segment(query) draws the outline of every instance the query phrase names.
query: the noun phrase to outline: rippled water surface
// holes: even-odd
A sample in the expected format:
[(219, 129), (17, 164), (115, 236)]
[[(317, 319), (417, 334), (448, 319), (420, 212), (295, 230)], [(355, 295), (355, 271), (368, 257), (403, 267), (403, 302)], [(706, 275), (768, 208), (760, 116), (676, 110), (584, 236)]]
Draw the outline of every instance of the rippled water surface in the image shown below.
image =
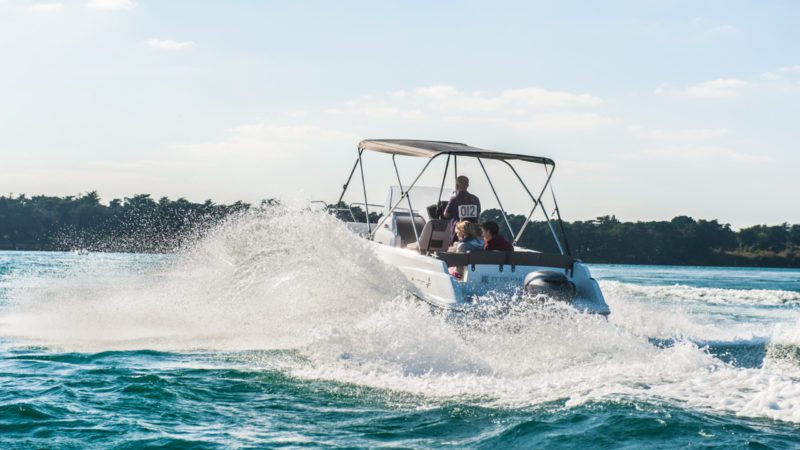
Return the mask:
[(555, 307), (521, 311), (495, 319), (485, 317), (455, 320), (435, 314), (405, 297), (403, 277), (378, 262), (367, 243), (351, 235), (332, 219), (303, 212), (276, 211), (234, 219), (177, 255), (88, 254), (0, 252), (0, 448), (228, 448), (327, 447), (632, 448), (797, 448), (800, 444), (800, 272), (796, 270), (603, 265), (591, 266), (613, 312), (608, 320)]

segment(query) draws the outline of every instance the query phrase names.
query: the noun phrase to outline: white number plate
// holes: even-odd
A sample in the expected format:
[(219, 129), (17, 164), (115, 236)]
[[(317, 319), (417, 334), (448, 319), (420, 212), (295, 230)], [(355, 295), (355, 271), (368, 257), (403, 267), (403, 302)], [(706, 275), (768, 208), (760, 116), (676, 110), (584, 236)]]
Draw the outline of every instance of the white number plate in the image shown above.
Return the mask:
[(471, 204), (466, 204), (464, 205), (459, 205), (458, 210), (460, 219), (473, 218), (478, 218), (478, 209), (477, 205)]

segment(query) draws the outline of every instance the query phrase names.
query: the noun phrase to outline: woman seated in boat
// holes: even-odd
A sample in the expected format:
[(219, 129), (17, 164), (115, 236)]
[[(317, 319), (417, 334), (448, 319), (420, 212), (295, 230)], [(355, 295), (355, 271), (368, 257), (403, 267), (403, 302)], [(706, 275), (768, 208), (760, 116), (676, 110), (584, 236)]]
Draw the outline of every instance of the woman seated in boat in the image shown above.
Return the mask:
[(488, 221), (481, 224), (482, 234), (484, 241), (484, 250), (491, 251), (493, 250), (498, 251), (514, 251), (513, 245), (504, 238), (499, 232), (499, 227), (497, 223), (493, 221)]
[(453, 251), (461, 253), (465, 253), (473, 251), (480, 251), (484, 250), (484, 242), (479, 236), (476, 225), (467, 220), (461, 220), (456, 225), (456, 233), (457, 239), (453, 246)]

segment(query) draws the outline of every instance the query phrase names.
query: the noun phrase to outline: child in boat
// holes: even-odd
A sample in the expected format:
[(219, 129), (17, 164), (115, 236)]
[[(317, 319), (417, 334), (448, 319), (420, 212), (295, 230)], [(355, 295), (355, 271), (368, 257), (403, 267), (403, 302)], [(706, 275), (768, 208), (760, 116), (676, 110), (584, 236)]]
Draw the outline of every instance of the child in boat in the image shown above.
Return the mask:
[(480, 251), (484, 249), (484, 243), (482, 239), (480, 239), (475, 226), (469, 220), (462, 220), (456, 224), (456, 235), (458, 239), (455, 243), (454, 250), (456, 252), (464, 253), (472, 251)]
[[(467, 220), (463, 220), (456, 224), (456, 234), (458, 239), (455, 243), (455, 245), (451, 247), (451, 251), (462, 253), (467, 253), (473, 251), (484, 251), (484, 242), (478, 237), (478, 233), (475, 225)], [(457, 279), (463, 279), (464, 266), (448, 267), (448, 272)]]

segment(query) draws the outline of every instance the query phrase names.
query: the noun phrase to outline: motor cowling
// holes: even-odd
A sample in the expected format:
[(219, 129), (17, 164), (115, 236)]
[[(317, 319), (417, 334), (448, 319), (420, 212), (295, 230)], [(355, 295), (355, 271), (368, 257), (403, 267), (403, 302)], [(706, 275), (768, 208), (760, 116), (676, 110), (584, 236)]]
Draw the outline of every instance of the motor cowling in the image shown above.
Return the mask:
[(555, 271), (543, 270), (529, 273), (525, 278), (523, 284), (526, 292), (530, 295), (534, 296), (543, 295), (552, 299), (566, 302), (570, 302), (574, 299), (576, 292), (576, 285), (564, 274)]

